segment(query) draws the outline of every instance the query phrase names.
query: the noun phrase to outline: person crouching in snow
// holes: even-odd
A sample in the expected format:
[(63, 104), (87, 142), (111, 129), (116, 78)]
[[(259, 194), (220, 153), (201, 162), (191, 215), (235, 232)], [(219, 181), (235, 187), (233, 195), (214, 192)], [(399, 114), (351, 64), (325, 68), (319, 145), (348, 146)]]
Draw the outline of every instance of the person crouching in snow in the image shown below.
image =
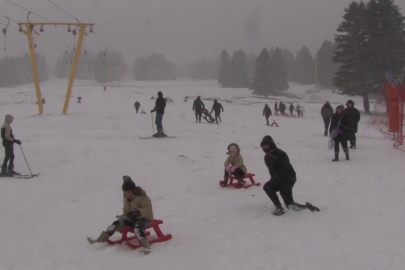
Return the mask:
[(225, 186), (228, 185), (228, 175), (233, 175), (236, 177), (239, 186), (243, 186), (243, 177), (247, 171), (246, 167), (243, 163), (243, 159), (241, 155), (240, 154), (240, 150), (239, 146), (235, 143), (230, 143), (232, 144), (228, 145), (228, 150), (227, 154), (229, 155), (224, 164), (225, 167), (224, 180), (220, 182)]
[(117, 230), (120, 231), (125, 226), (133, 228), (143, 248), (142, 252), (146, 253), (150, 253), (151, 251), (150, 245), (145, 233), (145, 229), (154, 218), (153, 213), (151, 200), (143, 189), (135, 184), (129, 176), (123, 176), (123, 182), (122, 189), (124, 198), (123, 203), (123, 213), (121, 216), (117, 216), (118, 219), (111, 224), (107, 229), (108, 230), (102, 232), (99, 237), (95, 240), (88, 238), (88, 241), (92, 244), (96, 242), (106, 242)]
[(294, 202), (292, 189), (296, 181), (296, 174), (290, 162), (287, 154), (282, 150), (277, 147), (271, 136), (267, 135), (262, 139), (261, 146), (265, 154), (264, 161), (269, 170), (271, 178), (263, 187), (264, 190), (273, 203), (276, 208), (273, 215), (279, 216), (285, 213), (277, 194), (279, 192), (287, 208), (296, 211), (300, 211), (304, 209), (308, 209), (312, 211), (319, 211), (318, 208), (308, 203), (305, 206)]

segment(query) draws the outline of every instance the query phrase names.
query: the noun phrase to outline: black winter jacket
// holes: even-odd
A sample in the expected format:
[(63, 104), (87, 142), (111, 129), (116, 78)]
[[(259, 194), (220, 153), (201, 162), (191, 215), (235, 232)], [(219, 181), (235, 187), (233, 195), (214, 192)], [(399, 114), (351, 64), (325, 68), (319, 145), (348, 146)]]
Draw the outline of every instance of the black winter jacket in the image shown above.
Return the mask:
[[(329, 130), (330, 133), (334, 128), (335, 130), (338, 126), (339, 124), (339, 134), (345, 134), (348, 132), (350, 132), (349, 125), (350, 121), (345, 112), (340, 113), (342, 114), (335, 113), (332, 115), (331, 122)], [(339, 123), (340, 120), (340, 125)]]
[(196, 99), (193, 103), (193, 107), (192, 109), (198, 112), (202, 111), (203, 108), (204, 110), (205, 106), (201, 99)]
[(348, 118), (350, 123), (349, 122), (348, 132), (357, 133), (358, 129), (358, 123), (360, 120), (360, 115), (359, 111), (355, 108), (354, 107), (350, 108), (346, 108), (344, 111)]
[(324, 104), (321, 110), (321, 116), (324, 118), (331, 118), (333, 114), (333, 109), (329, 103), (325, 103), (327, 104)]
[(224, 110), (222, 104), (217, 102), (218, 103), (214, 103), (212, 109), (210, 113), (212, 113), (213, 110), (215, 113), (216, 114), (220, 114), (222, 108), (222, 113)]
[(264, 161), (269, 170), (270, 175), (272, 181), (278, 182), (281, 184), (285, 184), (287, 185), (296, 182), (296, 173), (291, 164), (288, 155), (282, 150), (278, 148), (271, 137), (267, 135), (262, 139), (261, 146), (265, 145), (269, 145), (271, 150), (269, 154), (265, 154)]
[(164, 114), (165, 109), (166, 105), (166, 101), (163, 97), (159, 97), (156, 99), (155, 106), (155, 107), (153, 111), (157, 111), (155, 112), (159, 114)]

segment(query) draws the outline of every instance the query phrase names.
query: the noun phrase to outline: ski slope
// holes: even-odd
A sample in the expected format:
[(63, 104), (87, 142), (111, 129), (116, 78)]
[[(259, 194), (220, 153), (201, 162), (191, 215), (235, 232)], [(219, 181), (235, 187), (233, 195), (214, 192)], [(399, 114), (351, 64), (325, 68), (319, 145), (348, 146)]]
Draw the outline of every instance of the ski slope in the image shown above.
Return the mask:
[[(376, 130), (366, 128), (368, 117), (363, 113), (359, 128), (357, 150), (350, 151), (351, 161), (345, 161), (341, 152), (341, 162), (331, 162), (334, 150), (328, 150), (320, 110), (325, 101), (330, 101), (333, 107), (346, 103), (348, 97), (334, 94), (329, 90), (313, 91), (314, 86), (301, 86), (292, 84), (287, 97), (256, 98), (246, 89), (222, 89), (213, 81), (140, 82), (128, 81), (120, 88), (107, 88), (90, 81), (76, 81), (67, 115), (61, 115), (67, 84), (67, 80), (52, 80), (42, 84), (42, 93), (46, 101), (43, 115), (38, 115), (34, 86), (30, 84), (12, 88), (0, 88), (0, 117), (8, 113), (15, 117), (12, 127), (16, 138), (21, 139), (24, 152), (33, 173), (42, 172), (39, 177), (31, 179), (0, 178), (0, 270), (142, 269), (204, 270), (211, 269), (297, 269), (302, 270), (405, 269), (405, 238), (403, 228), (405, 217), (404, 153), (392, 148), (392, 141), (386, 139)], [(294, 188), (294, 199), (300, 203), (311, 202), (322, 210), (318, 213), (289, 211), (281, 217), (272, 216), (274, 207), (260, 186), (239, 190), (219, 187), (228, 144), (238, 143), (248, 171), (256, 174), (255, 180), (263, 184), (270, 179), (259, 143), (264, 135), (271, 135), (278, 146), (287, 153), (297, 173), (297, 182)], [(152, 245), (153, 252), (145, 256), (124, 246), (89, 245), (86, 236), (97, 237), (122, 211), (122, 175), (130, 175), (136, 184), (144, 188), (152, 200), (155, 218), (165, 220), (160, 229), (173, 235), (172, 241)], [(149, 98), (156, 95), (158, 90), (175, 101), (167, 105), (163, 125), (166, 133), (177, 138), (141, 140), (137, 137), (152, 135), (151, 110), (155, 103)], [(303, 104), (306, 112), (303, 118), (270, 117), (278, 122), (279, 128), (266, 126), (262, 111), (266, 101), (273, 110), (274, 102), (279, 100)], [(198, 94), (210, 110), (215, 98), (225, 106), (221, 124), (195, 123), (192, 102)], [(24, 174), (29, 173), (20, 149), (15, 145), (15, 170)], [(133, 105), (137, 99), (147, 114), (136, 114)], [(352, 97), (356, 105), (363, 112), (361, 97)], [(75, 103), (79, 94), (82, 98), (82, 104)], [(182, 102), (186, 94), (190, 101)]]

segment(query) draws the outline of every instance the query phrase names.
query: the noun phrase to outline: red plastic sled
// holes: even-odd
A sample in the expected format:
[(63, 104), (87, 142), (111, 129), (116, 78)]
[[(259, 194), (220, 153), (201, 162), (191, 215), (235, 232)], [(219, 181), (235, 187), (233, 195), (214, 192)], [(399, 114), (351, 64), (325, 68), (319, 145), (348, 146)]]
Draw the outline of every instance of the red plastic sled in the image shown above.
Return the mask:
[[(121, 231), (122, 235), (121, 239), (119, 239), (115, 241), (108, 239), (107, 242), (108, 244), (112, 245), (125, 243), (129, 248), (134, 249), (141, 247), (139, 240), (136, 235), (133, 228), (128, 227), (124, 227)], [(159, 225), (163, 223), (163, 221), (154, 219), (145, 230), (145, 235), (150, 236), (150, 231), (146, 231), (148, 229), (153, 228), (157, 237), (158, 238), (153, 238), (149, 239), (148, 238), (150, 246), (151, 245), (158, 242), (164, 242), (169, 240), (173, 237), (171, 236), (173, 235), (169, 234), (164, 235), (161, 230), (160, 231)], [(132, 236), (128, 236), (128, 232), (129, 233), (135, 234)]]
[(248, 179), (250, 180), (251, 184), (246, 184), (246, 181), (244, 180), (243, 183), (244, 183), (243, 186), (239, 186), (237, 182), (235, 183), (232, 182), (235, 180), (237, 181), (235, 176), (227, 177), (228, 181), (229, 181), (228, 185), (224, 185), (221, 181), (219, 183), (221, 187), (224, 187), (233, 186), (237, 189), (243, 188), (246, 189), (253, 186), (259, 186), (262, 184), (259, 182), (255, 182), (254, 178), (252, 177), (256, 175), (252, 173), (246, 173), (243, 178), (243, 179)]

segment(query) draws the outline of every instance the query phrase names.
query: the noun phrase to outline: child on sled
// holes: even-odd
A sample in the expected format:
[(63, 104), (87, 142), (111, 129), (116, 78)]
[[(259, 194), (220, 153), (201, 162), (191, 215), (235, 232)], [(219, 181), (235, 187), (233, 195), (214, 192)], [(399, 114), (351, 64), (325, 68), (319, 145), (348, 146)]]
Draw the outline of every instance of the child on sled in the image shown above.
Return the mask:
[(106, 242), (116, 231), (120, 231), (125, 226), (133, 228), (143, 248), (142, 252), (146, 254), (151, 252), (150, 245), (145, 233), (145, 229), (154, 218), (151, 201), (144, 190), (140, 187), (135, 185), (135, 184), (129, 176), (123, 176), (123, 183), (122, 187), (124, 199), (123, 202), (123, 214), (115, 217), (119, 218), (111, 224), (107, 229), (108, 230), (102, 232), (99, 237), (95, 240), (88, 238), (88, 241), (92, 244), (96, 242)]
[(224, 164), (225, 168), (224, 179), (223, 181), (219, 181), (225, 186), (228, 185), (228, 177), (232, 175), (236, 177), (239, 186), (243, 186), (243, 178), (245, 174), (247, 171), (247, 169), (243, 163), (243, 159), (241, 155), (240, 154), (240, 150), (239, 146), (235, 143), (230, 143), (232, 144), (228, 145), (228, 150), (227, 154), (229, 155)]

